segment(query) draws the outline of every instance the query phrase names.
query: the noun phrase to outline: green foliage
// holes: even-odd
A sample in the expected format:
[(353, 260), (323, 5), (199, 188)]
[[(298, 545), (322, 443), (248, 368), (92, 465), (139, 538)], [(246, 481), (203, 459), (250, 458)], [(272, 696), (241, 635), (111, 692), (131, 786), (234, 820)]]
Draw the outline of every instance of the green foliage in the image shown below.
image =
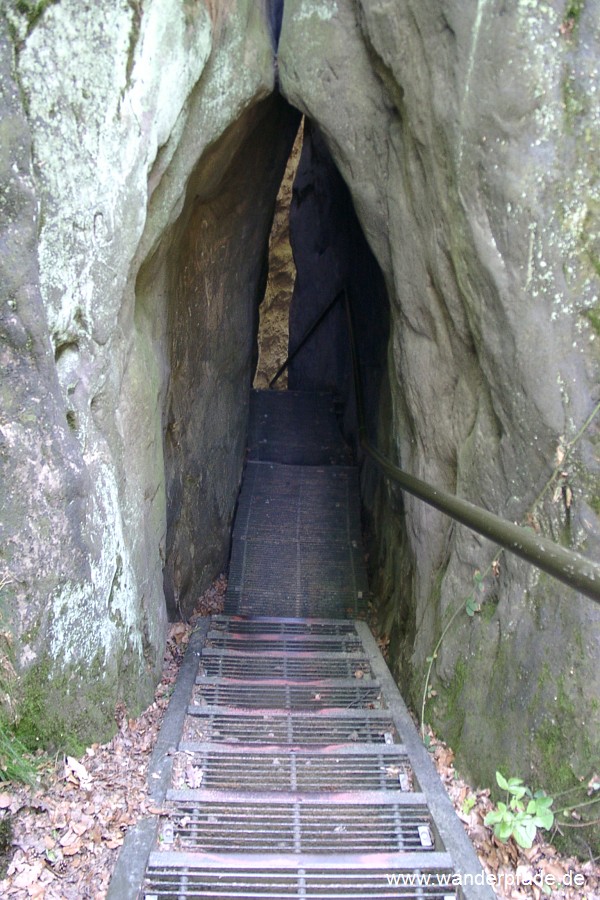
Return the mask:
[(0, 820), (0, 880), (5, 876), (11, 856), (13, 833), (13, 823), (11, 815), (4, 815)]
[(484, 577), (485, 577), (478, 569), (473, 576), (473, 592), (466, 598), (465, 605), (465, 610), (468, 616), (472, 617), (481, 610), (481, 606), (482, 596), (485, 590)]
[(596, 333), (600, 335), (600, 309), (595, 308), (593, 309), (586, 310), (584, 314), (587, 318), (591, 325), (594, 329)]
[(67, 684), (61, 683), (61, 679), (56, 673), (50, 679), (50, 670), (47, 662), (42, 662), (28, 672), (23, 681), (19, 706), (19, 717), (15, 730), (16, 736), (25, 748), (35, 751), (41, 748), (54, 751), (61, 750), (73, 756), (79, 756), (84, 752), (85, 747), (67, 723), (61, 710), (58, 706), (56, 696), (51, 694), (49, 689), (51, 685), (60, 696), (61, 689), (66, 692)]
[(520, 847), (527, 849), (532, 847), (538, 828), (549, 830), (554, 822), (554, 814), (551, 809), (553, 798), (548, 796), (542, 791), (533, 792), (518, 778), (505, 778), (500, 772), (496, 772), (496, 779), (499, 787), (507, 793), (506, 802), (498, 802), (496, 809), (487, 814), (483, 824), (493, 827), (495, 836), (502, 842), (506, 842), (512, 837)]
[(585, 4), (585, 0), (571, 0), (565, 13), (564, 20), (567, 21), (571, 20), (576, 23), (579, 21), (582, 12)]
[(34, 25), (48, 7), (58, 0), (17, 0), (16, 7), (17, 11), (26, 17), (30, 25)]
[(439, 650), (447, 633), (456, 619), (464, 610), (469, 617), (473, 618), (475, 614), (481, 611), (483, 597), (485, 590), (485, 577), (497, 563), (498, 555), (483, 575), (478, 569), (473, 576), (473, 589), (470, 595), (463, 599), (446, 624), (435, 646), (431, 655), (426, 658), (427, 668), (421, 707), (421, 734), (424, 741), (425, 735), (425, 711), (427, 702), (435, 698), (438, 693), (431, 687), (431, 678), (434, 664), (438, 656)]
[(464, 815), (468, 815), (476, 804), (476, 800), (474, 796), (470, 795), (465, 798), (462, 804), (462, 811)]
[(19, 782), (31, 785), (35, 783), (37, 776), (37, 764), (27, 749), (9, 729), (6, 725), (0, 723), (0, 782)]

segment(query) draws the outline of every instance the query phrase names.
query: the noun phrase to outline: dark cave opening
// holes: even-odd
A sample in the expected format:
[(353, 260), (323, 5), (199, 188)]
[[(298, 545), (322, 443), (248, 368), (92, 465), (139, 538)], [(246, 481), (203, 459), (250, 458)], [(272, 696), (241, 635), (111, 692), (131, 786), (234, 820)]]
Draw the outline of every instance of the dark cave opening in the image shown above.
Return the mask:
[[(304, 340), (309, 329), (342, 291), (347, 291), (350, 300), (357, 340), (370, 434), (376, 440), (380, 410), (385, 397), (385, 382), (389, 333), (389, 303), (383, 274), (367, 242), (355, 211), (350, 193), (334, 162), (325, 140), (317, 125), (305, 118), (302, 128), (302, 145), (289, 201), (289, 237), (293, 254), (294, 276), (289, 298), (289, 354), (293, 353)], [(356, 448), (356, 428), (349, 338), (345, 303), (339, 300), (289, 364), (287, 386), (293, 390), (327, 391), (334, 394), (344, 403), (344, 431)]]
[[(300, 123), (300, 114), (276, 92), (242, 114), (200, 159), (189, 181), (181, 213), (138, 278), (136, 317), (140, 333), (148, 331), (148, 340), (164, 346), (163, 429), (167, 527), (164, 550), (163, 578), (168, 617), (189, 617), (197, 597), (226, 566), (234, 509), (244, 462), (250, 390), (258, 362), (258, 318), (267, 280), (269, 235), (274, 216), (276, 198)], [(360, 226), (351, 197), (316, 124), (304, 122), (303, 145), (291, 195), (289, 225), (296, 277), (289, 310), (289, 342), (292, 349), (325, 306), (344, 288), (351, 297), (371, 439), (385, 439), (389, 393), (387, 387), (388, 302), (384, 278)], [(342, 400), (344, 435), (357, 448), (350, 356), (345, 308), (339, 303), (290, 366), (288, 387), (297, 390), (325, 390)]]

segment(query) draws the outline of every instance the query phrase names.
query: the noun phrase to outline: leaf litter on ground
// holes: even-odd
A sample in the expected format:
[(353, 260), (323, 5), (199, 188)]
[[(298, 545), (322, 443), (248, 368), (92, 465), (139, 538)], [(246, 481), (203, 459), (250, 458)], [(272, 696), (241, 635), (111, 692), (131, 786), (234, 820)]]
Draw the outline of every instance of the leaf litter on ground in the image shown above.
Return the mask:
[[(114, 711), (119, 730), (108, 744), (92, 744), (81, 759), (63, 757), (35, 787), (4, 785), (0, 794), (0, 833), (7, 822), (10, 826), (11, 853), (6, 873), (0, 873), (0, 896), (20, 900), (104, 900), (125, 832), (144, 816), (165, 814), (147, 795), (148, 762), (194, 625), (200, 617), (223, 612), (226, 579), (222, 575), (200, 598), (189, 623), (177, 622), (169, 629), (162, 676), (152, 704), (138, 718), (129, 718), (122, 704)], [(585, 887), (555, 887), (550, 895), (553, 900), (600, 900), (600, 868), (595, 860), (584, 862), (562, 855), (538, 834), (531, 850), (520, 849), (513, 840), (503, 845), (482, 822), (492, 807), (489, 790), (474, 790), (454, 769), (454, 752), (429, 730), (429, 745), (436, 768), (485, 870), (500, 880), (494, 889), (500, 900), (542, 900), (546, 895), (533, 881), (535, 875), (550, 874), (559, 883), (568, 871), (585, 876)], [(200, 786), (203, 771), (179, 753), (174, 775), (179, 786)], [(379, 642), (387, 656), (388, 640)], [(502, 881), (512, 884), (502, 888)]]
[[(531, 849), (521, 849), (512, 838), (504, 844), (495, 837), (491, 828), (484, 825), (484, 819), (493, 807), (489, 789), (475, 790), (455, 771), (453, 751), (428, 728), (429, 746), (437, 770), (459, 818), (474, 846), (484, 870), (496, 878), (495, 893), (502, 900), (541, 900), (546, 897), (556, 900), (600, 900), (600, 867), (596, 860), (583, 861), (559, 853), (553, 845), (543, 837), (545, 833), (539, 831)], [(571, 882), (575, 874), (583, 875), (584, 885), (562, 885), (568, 872)], [(545, 881), (550, 888), (550, 893), (544, 892), (539, 885)]]
[(31, 787), (13, 783), (3, 785), (0, 794), (0, 833), (10, 832), (7, 866), (0, 874), (0, 896), (17, 900), (104, 900), (121, 845), (128, 829), (145, 816), (161, 814), (147, 793), (147, 770), (150, 757), (194, 625), (200, 617), (222, 612), (227, 579), (221, 575), (199, 599), (189, 623), (177, 622), (169, 627), (161, 680), (156, 689), (153, 702), (138, 718), (129, 718), (124, 706), (119, 703), (114, 713), (118, 728), (112, 740), (105, 744), (91, 744), (82, 758), (62, 757), (42, 771), (39, 782)]

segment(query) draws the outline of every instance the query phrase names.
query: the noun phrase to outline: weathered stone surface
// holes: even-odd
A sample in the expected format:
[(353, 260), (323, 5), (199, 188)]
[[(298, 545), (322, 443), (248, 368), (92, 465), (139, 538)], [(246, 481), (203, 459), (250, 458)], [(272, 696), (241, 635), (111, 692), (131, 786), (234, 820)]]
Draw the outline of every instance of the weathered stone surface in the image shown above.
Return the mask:
[[(517, 521), (525, 518), (553, 470), (558, 444), (572, 441), (598, 401), (598, 240), (600, 119), (598, 105), (600, 32), (598, 3), (572, 4), (567, 20), (562, 3), (424, 2), (287, 0), (279, 49), (282, 93), (316, 123), (350, 192), (360, 223), (383, 272), (391, 305), (390, 368), (391, 410), (385, 402), (381, 420), (392, 455), (410, 472)], [(484, 612), (473, 619), (461, 615), (444, 639), (434, 668), (438, 698), (427, 713), (458, 746), (461, 763), (483, 784), (492, 784), (498, 765), (554, 789), (564, 781), (588, 774), (600, 742), (599, 611), (591, 602), (540, 576), (523, 563), (502, 558), (499, 578), (487, 577)], [(427, 658), (452, 612), (472, 590), (474, 570), (486, 571), (494, 548), (408, 496), (400, 507), (393, 491), (380, 489), (377, 505), (380, 588), (386, 594), (404, 681), (419, 706)], [(574, 449), (555, 500), (551, 490), (534, 509), (534, 521), (545, 533), (593, 555), (598, 553), (598, 425), (593, 423)]]
[(31, 136), (12, 67), (12, 49), (5, 22), (0, 20), (0, 101), (3, 113), (0, 128), (0, 230), (0, 281), (3, 296), (0, 311), (0, 364), (2, 368), (0, 436), (0, 481), (2, 494), (0, 596), (2, 634), (1, 703), (8, 714), (14, 714), (16, 672), (36, 657), (34, 649), (41, 629), (47, 645), (56, 642), (51, 601), (37, 606), (29, 602), (33, 593), (47, 599), (59, 595), (64, 584), (90, 580), (90, 545), (85, 530), (89, 481), (76, 442), (68, 426), (47, 331), (44, 304), (40, 293), (36, 246), (38, 227), (38, 206), (31, 166)]
[[(267, 270), (267, 245), (275, 198), (298, 122), (298, 114), (278, 97), (274, 96), (244, 113), (203, 157), (189, 182), (186, 203), (172, 235), (167, 238), (169, 249), (166, 256), (170, 296), (168, 330), (171, 373), (168, 387), (166, 458), (168, 522), (166, 588), (167, 601), (175, 611), (190, 613), (199, 592), (228, 561), (230, 531), (244, 457), (249, 393), (254, 365), (258, 305), (264, 293)], [(161, 291), (154, 295), (155, 306), (161, 303)]]
[[(279, 34), (280, 0), (150, 0), (90, 6), (75, 0), (36, 4), (14, 0), (2, 6), (0, 311), (2, 504), (0, 561), (4, 693), (20, 698), (21, 721), (48, 740), (101, 735), (119, 698), (133, 708), (149, 698), (159, 665), (166, 621), (162, 574), (171, 612), (184, 612), (227, 556), (227, 532), (242, 464), (247, 392), (254, 364), (257, 307), (264, 284), (269, 220), (297, 116), (273, 97), (272, 41)], [(444, 0), (287, 0), (278, 52), (283, 94), (311, 120), (294, 201), (292, 232), (299, 272), (292, 312), (292, 343), (342, 284), (351, 280), (361, 349), (367, 360), (368, 410), (378, 418), (379, 442), (405, 469), (512, 519), (526, 519), (560, 541), (599, 554), (600, 470), (598, 425), (579, 432), (598, 400), (600, 320), (599, 11), (597, 0), (570, 4)], [(458, 616), (442, 642), (434, 670), (438, 697), (427, 713), (457, 747), (461, 761), (482, 784), (491, 784), (496, 766), (541, 781), (550, 790), (588, 775), (600, 741), (599, 615), (595, 606), (504, 555), (498, 579), (488, 576), (481, 615)], [(374, 530), (372, 559), (403, 682), (419, 705), (427, 658), (448, 621), (493, 558), (494, 548), (364, 470), (365, 496)], [(336, 314), (291, 375), (297, 386), (329, 386), (347, 395), (349, 374), (342, 315)], [(578, 439), (554, 487), (534, 504), (554, 469), (557, 448)]]
[[(273, 89), (272, 45), (262, 6), (253, 2), (193, 3), (177, 0), (91, 5), (64, 0), (51, 4), (8, 3), (3, 6), (2, 197), (2, 440), (3, 494), (1, 563), (3, 627), (19, 680), (21, 723), (44, 740), (65, 740), (65, 729), (82, 738), (97, 738), (110, 729), (115, 702), (122, 698), (131, 709), (149, 701), (161, 662), (166, 620), (162, 581), (166, 554), (171, 551), (168, 572), (180, 571), (187, 603), (224, 562), (228, 540), (226, 531), (241, 470), (245, 413), (242, 395), (249, 385), (254, 312), (279, 161), (287, 152), (273, 136), (282, 110), (250, 110)], [(250, 156), (264, 156), (247, 175), (258, 179), (269, 169), (263, 197), (229, 172), (246, 138)], [(200, 316), (202, 204), (206, 215), (231, 216), (229, 225), (213, 223), (206, 249), (214, 267), (208, 266)], [(225, 265), (247, 237), (248, 260), (235, 278), (218, 283), (213, 270), (220, 253)], [(167, 538), (167, 498), (172, 523), (197, 517), (202, 545), (195, 556), (187, 535)], [(168, 425), (177, 433), (183, 459), (169, 449), (167, 485), (162, 437)], [(257, 205), (256, 220), (248, 225), (233, 214), (239, 194)], [(197, 460), (204, 457), (209, 494), (198, 493)], [(198, 368), (184, 389), (177, 381), (188, 362)], [(203, 354), (207, 342), (227, 344), (236, 335), (236, 345)], [(220, 140), (218, 155), (203, 163), (207, 150)], [(262, 144), (252, 134), (259, 124), (266, 128)], [(173, 483), (191, 481), (176, 497)]]
[[(258, 348), (258, 360), (253, 387), (260, 389), (268, 388), (269, 383), (288, 356), (289, 316), (296, 275), (296, 270), (290, 243), (289, 215), (292, 193), (292, 185), (296, 175), (302, 147), (302, 129), (299, 128), (278, 193), (272, 228), (269, 240), (269, 257), (267, 283), (264, 297), (261, 302), (259, 313)], [(276, 389), (286, 389), (288, 376), (286, 370), (274, 385)]]

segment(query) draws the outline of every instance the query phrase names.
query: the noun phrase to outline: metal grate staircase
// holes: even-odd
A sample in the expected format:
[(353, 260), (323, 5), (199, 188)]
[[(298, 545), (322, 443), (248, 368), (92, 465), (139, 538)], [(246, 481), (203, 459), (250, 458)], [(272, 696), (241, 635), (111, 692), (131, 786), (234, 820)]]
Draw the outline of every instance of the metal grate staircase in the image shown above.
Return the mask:
[[(151, 765), (149, 790), (165, 814), (142, 823), (129, 833), (111, 882), (108, 900), (175, 898), (426, 898), (430, 900), (481, 900), (495, 896), (482, 877), (481, 869), (369, 629), (359, 618), (366, 608), (367, 585), (360, 539), (358, 481), (336, 423), (334, 403), (327, 395), (252, 392), (249, 456), (236, 519), (225, 615), (214, 616), (193, 636)], [(172, 788), (174, 749), (186, 760), (186, 789)]]

